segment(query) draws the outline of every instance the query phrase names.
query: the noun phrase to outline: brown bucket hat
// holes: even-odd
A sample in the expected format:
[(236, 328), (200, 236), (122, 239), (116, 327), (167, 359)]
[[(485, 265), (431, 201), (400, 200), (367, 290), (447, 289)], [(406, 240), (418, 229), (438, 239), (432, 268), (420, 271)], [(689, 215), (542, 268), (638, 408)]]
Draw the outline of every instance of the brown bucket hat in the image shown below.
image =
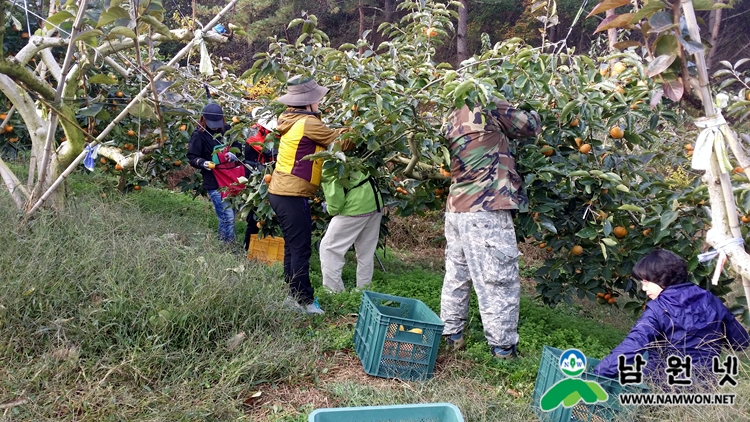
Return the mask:
[(305, 106), (319, 102), (329, 90), (328, 88), (319, 86), (313, 78), (309, 77), (296, 76), (288, 80), (288, 90), (286, 94), (279, 97), (277, 101), (289, 106)]

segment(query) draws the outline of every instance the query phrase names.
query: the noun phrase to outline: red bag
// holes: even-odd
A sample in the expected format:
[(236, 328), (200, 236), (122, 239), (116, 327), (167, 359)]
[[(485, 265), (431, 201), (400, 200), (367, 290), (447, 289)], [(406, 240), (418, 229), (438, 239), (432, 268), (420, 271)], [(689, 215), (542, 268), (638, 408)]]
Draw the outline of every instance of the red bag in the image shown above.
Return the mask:
[(245, 170), (243, 165), (238, 162), (229, 162), (226, 158), (226, 154), (229, 150), (229, 146), (218, 146), (214, 151), (214, 156), (212, 161), (220, 161), (212, 171), (217, 181), (219, 188), (227, 188), (220, 191), (222, 199), (228, 196), (233, 197), (243, 190), (244, 186), (238, 182), (238, 177), (245, 177)]
[(245, 158), (262, 164), (266, 164), (266, 158), (262, 153), (265, 141), (265, 137), (271, 132), (261, 125), (256, 123), (251, 126), (250, 135), (245, 142), (257, 153), (257, 157), (247, 157), (248, 153)]

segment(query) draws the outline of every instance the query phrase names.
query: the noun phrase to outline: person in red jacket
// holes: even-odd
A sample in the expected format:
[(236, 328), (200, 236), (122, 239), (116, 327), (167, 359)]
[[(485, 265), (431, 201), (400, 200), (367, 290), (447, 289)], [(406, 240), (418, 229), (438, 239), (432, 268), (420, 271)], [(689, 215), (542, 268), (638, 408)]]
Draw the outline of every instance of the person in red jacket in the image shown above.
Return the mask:
[(651, 300), (640, 318), (623, 341), (595, 367), (593, 373), (612, 378), (617, 377), (619, 372), (618, 363), (620, 355), (624, 357), (626, 366), (633, 365), (637, 354), (643, 355), (647, 352), (647, 361), (642, 373), (658, 384), (668, 384), (668, 360), (672, 355), (683, 360), (690, 356), (693, 379), (711, 373), (713, 359), (719, 356), (723, 348), (744, 349), (750, 344), (750, 337), (747, 331), (721, 301), (710, 292), (687, 280), (687, 268), (685, 260), (670, 251), (656, 249), (637, 262), (632, 271), (633, 276), (641, 281), (643, 289)]
[[(199, 123), (189, 141), (187, 156), (192, 167), (200, 169), (203, 181), (202, 185), (213, 205), (219, 221), (218, 239), (228, 245), (233, 245), (235, 240), (235, 214), (230, 202), (225, 201), (219, 189), (219, 183), (214, 171), (218, 165), (212, 160), (219, 150), (225, 146), (224, 134), (229, 128), (225, 121), (222, 108), (217, 104), (211, 103), (204, 107)], [(219, 152), (218, 163), (238, 163), (238, 158), (231, 152)], [(231, 145), (237, 148), (243, 147), (238, 142)]]

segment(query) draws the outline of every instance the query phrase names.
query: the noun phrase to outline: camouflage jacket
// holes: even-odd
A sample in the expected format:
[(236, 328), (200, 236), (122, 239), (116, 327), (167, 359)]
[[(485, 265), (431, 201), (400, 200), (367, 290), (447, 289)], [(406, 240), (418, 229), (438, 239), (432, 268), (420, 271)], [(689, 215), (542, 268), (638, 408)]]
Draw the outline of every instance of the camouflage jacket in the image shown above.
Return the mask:
[(466, 106), (455, 111), (450, 115), (446, 131), (446, 135), (450, 143), (452, 183), (447, 201), (446, 212), (478, 212), (516, 209), (522, 211), (528, 211), (528, 199), (522, 190), (522, 181), (516, 169), (515, 160), (510, 151), (509, 139), (531, 137), (541, 133), (541, 122), (538, 115), (514, 108), (507, 102), (495, 98), (496, 109), (492, 110), (478, 106), (471, 110)]

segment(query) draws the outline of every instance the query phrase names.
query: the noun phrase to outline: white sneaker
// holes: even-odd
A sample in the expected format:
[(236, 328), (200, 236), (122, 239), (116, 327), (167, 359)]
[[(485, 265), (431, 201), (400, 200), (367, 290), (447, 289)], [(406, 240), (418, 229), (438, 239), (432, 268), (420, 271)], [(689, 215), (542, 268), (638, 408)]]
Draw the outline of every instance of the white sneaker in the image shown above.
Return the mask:
[(293, 298), (291, 296), (287, 296), (283, 302), (283, 306), (287, 308), (297, 312), (301, 312), (303, 311), (303, 307)]
[(319, 315), (324, 314), (324, 311), (321, 309), (319, 304), (317, 298), (315, 298), (314, 302), (310, 304), (304, 306), (304, 309), (307, 314), (315, 315)]

